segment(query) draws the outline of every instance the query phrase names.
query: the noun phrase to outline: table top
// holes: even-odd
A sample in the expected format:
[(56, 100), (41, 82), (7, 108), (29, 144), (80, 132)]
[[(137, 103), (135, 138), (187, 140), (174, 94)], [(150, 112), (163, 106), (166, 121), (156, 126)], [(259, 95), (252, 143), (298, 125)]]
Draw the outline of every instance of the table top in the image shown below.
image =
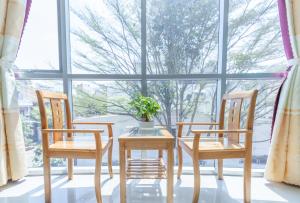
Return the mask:
[(138, 128), (133, 128), (128, 132), (118, 137), (119, 141), (132, 140), (173, 140), (174, 138), (170, 132), (165, 128), (161, 127), (156, 127), (152, 128), (142, 128), (144, 129)]

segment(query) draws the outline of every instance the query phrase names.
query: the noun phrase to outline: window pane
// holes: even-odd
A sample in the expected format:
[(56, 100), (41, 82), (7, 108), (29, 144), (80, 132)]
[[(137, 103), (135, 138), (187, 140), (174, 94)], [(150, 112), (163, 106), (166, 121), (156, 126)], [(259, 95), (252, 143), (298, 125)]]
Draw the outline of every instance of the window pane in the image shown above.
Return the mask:
[(285, 68), (285, 60), (280, 29), (277, 4), (277, 0), (258, 0), (254, 1), (242, 0), (230, 0), (229, 17), (228, 40), (228, 56), (227, 73), (244, 73), (267, 72), (274, 72), (282, 70)]
[[(62, 92), (63, 88), (62, 81), (54, 80), (17, 80), (18, 95), (18, 99), (20, 108), (23, 130), (24, 135), (25, 139), (26, 153), (27, 157), (28, 167), (42, 167), (43, 165), (42, 153), (41, 142), (40, 115), (35, 91), (38, 90), (57, 91)], [(64, 166), (65, 164), (64, 159), (52, 159), (51, 162), (52, 166)]]
[[(132, 97), (133, 97), (140, 92), (140, 81), (73, 81), (73, 105), (74, 119), (82, 121), (107, 121), (114, 122), (113, 131), (114, 135), (113, 156), (113, 164), (118, 166), (118, 136), (128, 131), (130, 126), (136, 126), (136, 120), (131, 116), (128, 104)], [(75, 163), (80, 166), (87, 166), (91, 165), (94, 166), (94, 160), (84, 160), (78, 159)], [(76, 135), (77, 139), (87, 139), (94, 140), (93, 136), (83, 136)], [(107, 130), (105, 126), (101, 126), (99, 127), (105, 130), (104, 134), (101, 138), (105, 141), (107, 138)], [(76, 128), (92, 128), (94, 129), (100, 126), (80, 125)], [(102, 162), (107, 165), (107, 158), (104, 158)]]
[(219, 1), (184, 0), (149, 0), (147, 6), (147, 72), (150, 74), (178, 74), (209, 73), (216, 72), (217, 68), (219, 11)]
[[(216, 117), (216, 81), (204, 81), (206, 80), (198, 81), (173, 80), (171, 81), (148, 81), (148, 94), (157, 100), (161, 106), (161, 111), (160, 115), (156, 119), (156, 123), (160, 125), (166, 125), (171, 133), (175, 136), (176, 134), (176, 122), (180, 121), (193, 122), (214, 122)], [(187, 155), (183, 152), (184, 162), (185, 165), (192, 165), (192, 159)], [(191, 128), (185, 127), (183, 130), (183, 136), (192, 136), (190, 133)], [(201, 162), (202, 166), (213, 166), (213, 161), (206, 160)], [(201, 129), (201, 127), (205, 129), (212, 126), (193, 126), (192, 129)]]
[[(254, 126), (253, 143), (253, 151), (252, 168), (264, 168), (266, 163), (270, 145), (271, 127), (273, 108), (277, 92), (280, 85), (282, 81), (276, 80), (231, 80), (227, 82), (227, 92), (237, 91), (241, 90), (245, 90), (258, 89), (259, 91), (257, 100), (256, 105)], [(236, 159), (235, 160), (225, 161), (224, 162), (225, 167), (243, 167), (243, 163), (242, 160)], [(243, 121), (246, 119), (242, 117)]]
[(136, 74), (140, 73), (141, 56), (140, 55), (140, 43), (141, 39), (140, 30), (140, 1), (138, 0), (129, 1), (123, 0), (115, 1), (117, 0), (91, 0), (87, 1), (73, 0), (70, 2), (71, 12), (70, 16), (71, 30), (72, 69), (73, 73), (87, 73), (110, 74)]
[(28, 20), (24, 30), (23, 35), (21, 42), (20, 47), (16, 61), (16, 65), (18, 69), (34, 69), (32, 70), (40, 69), (44, 70), (46, 69), (55, 70), (59, 69), (58, 35), (57, 14), (57, 5), (56, 1), (50, 0), (45, 0), (41, 1), (37, 0), (33, 0), (32, 3)]

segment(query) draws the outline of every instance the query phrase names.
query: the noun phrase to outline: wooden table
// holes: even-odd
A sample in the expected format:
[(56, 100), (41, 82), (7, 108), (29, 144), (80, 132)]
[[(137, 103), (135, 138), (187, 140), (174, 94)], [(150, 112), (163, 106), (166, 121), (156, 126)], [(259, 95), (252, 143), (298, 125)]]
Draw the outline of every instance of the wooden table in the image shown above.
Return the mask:
[[(121, 203), (126, 203), (126, 179), (167, 179), (167, 203), (173, 203), (173, 174), (174, 154), (173, 156), (174, 137), (166, 129), (160, 128), (155, 135), (150, 133), (139, 134), (133, 135), (129, 133), (119, 137), (119, 148), (120, 170), (120, 197)], [(131, 159), (131, 150), (159, 150), (158, 159)], [(167, 150), (167, 168), (165, 167), (163, 159), (163, 150)], [(125, 155), (127, 150), (127, 156)]]

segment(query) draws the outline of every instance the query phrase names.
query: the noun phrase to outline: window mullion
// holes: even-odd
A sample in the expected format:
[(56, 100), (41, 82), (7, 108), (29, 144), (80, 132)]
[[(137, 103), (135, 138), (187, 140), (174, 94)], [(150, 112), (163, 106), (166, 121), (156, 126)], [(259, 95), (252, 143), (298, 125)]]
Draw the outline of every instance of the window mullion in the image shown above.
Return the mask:
[(58, 21), (59, 43), (59, 50), (60, 68), (62, 72), (63, 85), (63, 89), (64, 91), (68, 96), (70, 104), (71, 110), (71, 112), (73, 112), (72, 97), (72, 83), (70, 78), (68, 78), (68, 74), (71, 74), (71, 64), (70, 43), (70, 20), (69, 15), (70, 17), (69, 8), (69, 1), (67, 0), (57, 0), (58, 10)]
[(146, 0), (141, 0), (141, 76), (142, 74), (141, 86), (142, 92), (140, 92), (144, 95), (147, 95), (147, 82), (146, 63), (146, 42), (147, 33), (146, 32)]
[(222, 96), (225, 94), (226, 90), (226, 78), (227, 58), (227, 50), (228, 30), (228, 21), (229, 1), (227, 0), (220, 0), (219, 5), (220, 3), (219, 9), (220, 7), (219, 16), (219, 40), (218, 61), (218, 74), (220, 74), (220, 79), (218, 80), (217, 95), (217, 117), (219, 114), (219, 112), (221, 101)]

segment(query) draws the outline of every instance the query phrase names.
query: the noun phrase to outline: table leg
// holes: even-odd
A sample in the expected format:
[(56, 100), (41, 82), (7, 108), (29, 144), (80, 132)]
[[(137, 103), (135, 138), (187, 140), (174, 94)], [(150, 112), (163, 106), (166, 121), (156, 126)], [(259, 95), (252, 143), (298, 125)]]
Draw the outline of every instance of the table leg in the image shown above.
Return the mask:
[(173, 145), (171, 142), (168, 147), (168, 159), (167, 164), (168, 162), (167, 171), (167, 203), (173, 203), (173, 170), (174, 160), (173, 149)]
[(126, 203), (126, 170), (125, 172), (126, 168), (124, 167), (126, 167), (125, 150), (125, 148), (123, 144), (120, 144), (119, 147), (119, 151), (120, 169), (120, 202), (122, 203)]
[(163, 157), (163, 150), (160, 149), (158, 152), (158, 157), (159, 159)]
[(131, 157), (131, 150), (129, 149), (127, 149), (127, 159), (130, 159)]

